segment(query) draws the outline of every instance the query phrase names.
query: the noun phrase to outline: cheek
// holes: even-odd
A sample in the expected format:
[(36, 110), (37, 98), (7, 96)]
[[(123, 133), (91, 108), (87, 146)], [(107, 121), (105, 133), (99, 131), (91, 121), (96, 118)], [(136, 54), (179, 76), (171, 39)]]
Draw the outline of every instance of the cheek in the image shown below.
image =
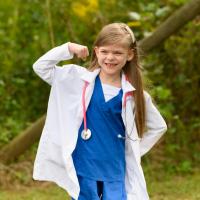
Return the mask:
[(96, 57), (98, 61), (100, 60), (100, 56), (97, 54), (96, 53)]
[(97, 57), (97, 61), (99, 65), (102, 65), (104, 62), (103, 58), (101, 57)]
[(98, 56), (97, 58), (99, 62), (101, 62), (106, 58), (103, 56)]
[(127, 61), (127, 59), (123, 59), (121, 62), (122, 67), (124, 67), (126, 65)]
[(102, 57), (99, 57), (97, 58), (98, 62), (102, 62), (103, 61)]
[(120, 62), (125, 64), (127, 61), (128, 60), (124, 57), (120, 57), (118, 60), (119, 62), (120, 60)]

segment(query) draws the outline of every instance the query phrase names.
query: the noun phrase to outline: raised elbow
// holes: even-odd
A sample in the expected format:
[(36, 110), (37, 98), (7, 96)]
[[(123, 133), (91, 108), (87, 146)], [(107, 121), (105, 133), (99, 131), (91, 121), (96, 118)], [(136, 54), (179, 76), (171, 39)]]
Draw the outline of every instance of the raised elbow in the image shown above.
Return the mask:
[(39, 63), (35, 62), (32, 67), (34, 72), (37, 74), (38, 68), (38, 64)]
[(166, 132), (168, 128), (166, 122), (164, 121), (162, 125), (162, 133), (165, 133)]

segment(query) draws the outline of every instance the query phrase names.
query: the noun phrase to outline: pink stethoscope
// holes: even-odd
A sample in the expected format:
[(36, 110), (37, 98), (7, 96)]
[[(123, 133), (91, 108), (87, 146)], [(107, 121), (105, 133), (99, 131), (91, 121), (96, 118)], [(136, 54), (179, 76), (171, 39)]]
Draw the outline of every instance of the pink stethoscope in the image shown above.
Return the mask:
[[(85, 81), (84, 88), (83, 86), (82, 99), (83, 115), (84, 127), (83, 132), (82, 130), (81, 136), (83, 140), (87, 140), (91, 138), (92, 133), (91, 133), (90, 129), (87, 128), (86, 110), (85, 96), (86, 90), (89, 84), (89, 83)], [(126, 111), (126, 101), (128, 96), (132, 96), (132, 92), (129, 92), (125, 93), (124, 99), (123, 106), (125, 109)], [(119, 133), (117, 137), (122, 139), (126, 139), (126, 137), (124, 137), (120, 134)], [(132, 140), (129, 136), (127, 137)]]

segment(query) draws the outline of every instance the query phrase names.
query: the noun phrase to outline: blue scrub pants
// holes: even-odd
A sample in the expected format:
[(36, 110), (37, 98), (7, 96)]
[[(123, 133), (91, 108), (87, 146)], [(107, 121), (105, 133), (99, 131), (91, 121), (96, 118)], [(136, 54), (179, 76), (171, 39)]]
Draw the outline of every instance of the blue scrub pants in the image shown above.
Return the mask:
[(122, 181), (115, 181), (111, 182), (103, 181), (96, 181), (91, 179), (85, 178), (87, 177), (78, 176), (79, 183), (80, 187), (80, 192), (78, 200), (127, 200), (125, 188), (125, 183)]

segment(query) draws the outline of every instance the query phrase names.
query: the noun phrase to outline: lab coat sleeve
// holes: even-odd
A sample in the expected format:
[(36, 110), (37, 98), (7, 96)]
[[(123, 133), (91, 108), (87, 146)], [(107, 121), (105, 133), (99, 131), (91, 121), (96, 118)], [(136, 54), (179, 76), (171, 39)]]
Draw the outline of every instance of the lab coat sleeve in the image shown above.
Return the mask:
[(70, 52), (68, 48), (68, 43), (66, 43), (62, 45), (54, 48), (49, 51), (39, 58), (33, 65), (33, 69), (37, 75), (49, 84), (52, 85), (55, 74), (56, 68), (62, 68), (55, 65), (61, 61), (68, 60), (73, 58), (73, 54), (71, 53)]
[(144, 93), (146, 108), (146, 126), (147, 130), (144, 134), (140, 142), (140, 152), (141, 156), (142, 156), (148, 152), (155, 144), (167, 130), (167, 126), (163, 118), (153, 103), (150, 95), (145, 91)]

